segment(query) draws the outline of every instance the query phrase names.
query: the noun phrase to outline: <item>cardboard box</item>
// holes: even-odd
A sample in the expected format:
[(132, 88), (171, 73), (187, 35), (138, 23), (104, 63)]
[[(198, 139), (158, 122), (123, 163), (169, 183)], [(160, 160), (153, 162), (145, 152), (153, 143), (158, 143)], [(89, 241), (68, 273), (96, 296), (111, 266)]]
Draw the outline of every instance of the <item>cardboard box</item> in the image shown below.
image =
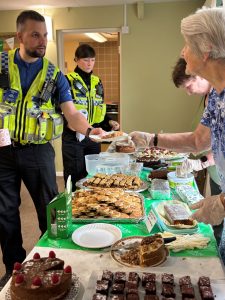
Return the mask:
[(67, 238), (69, 235), (69, 229), (71, 224), (72, 214), (72, 192), (71, 177), (69, 176), (66, 187), (65, 192), (60, 193), (48, 204), (47, 209), (47, 226), (48, 234), (49, 238), (60, 239)]

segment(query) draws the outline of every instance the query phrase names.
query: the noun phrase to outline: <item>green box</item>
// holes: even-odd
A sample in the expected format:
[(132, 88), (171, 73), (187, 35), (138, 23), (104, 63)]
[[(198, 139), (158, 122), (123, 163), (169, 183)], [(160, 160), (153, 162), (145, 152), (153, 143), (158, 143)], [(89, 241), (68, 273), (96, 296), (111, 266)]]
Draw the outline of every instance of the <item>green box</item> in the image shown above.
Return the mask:
[(70, 175), (67, 181), (65, 192), (59, 193), (47, 206), (47, 226), (48, 236), (49, 238), (60, 239), (67, 238), (69, 235), (69, 230), (72, 218), (72, 191), (71, 178)]

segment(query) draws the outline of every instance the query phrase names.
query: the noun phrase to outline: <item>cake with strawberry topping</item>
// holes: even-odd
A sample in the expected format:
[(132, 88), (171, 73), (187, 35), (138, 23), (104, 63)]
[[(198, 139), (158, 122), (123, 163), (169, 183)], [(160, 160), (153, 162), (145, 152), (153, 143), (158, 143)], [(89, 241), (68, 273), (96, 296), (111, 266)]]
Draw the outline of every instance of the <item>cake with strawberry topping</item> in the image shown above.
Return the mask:
[(21, 264), (16, 262), (14, 265), (14, 269), (12, 275), (12, 279), (10, 287), (11, 300), (41, 300), (47, 300), (62, 299), (67, 293), (71, 287), (72, 279), (72, 270), (70, 266), (64, 267), (64, 261), (56, 257), (55, 253), (51, 250), (48, 257), (40, 257), (39, 253), (35, 253), (32, 259)]

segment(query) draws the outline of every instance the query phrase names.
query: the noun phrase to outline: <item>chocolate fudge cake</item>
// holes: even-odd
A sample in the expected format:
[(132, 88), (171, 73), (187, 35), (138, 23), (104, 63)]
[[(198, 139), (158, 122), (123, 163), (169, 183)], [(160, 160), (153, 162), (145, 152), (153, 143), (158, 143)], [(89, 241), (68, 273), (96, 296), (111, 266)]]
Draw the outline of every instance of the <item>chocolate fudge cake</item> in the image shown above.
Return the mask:
[(71, 286), (72, 278), (72, 271), (70, 266), (64, 267), (64, 261), (56, 257), (55, 253), (52, 251), (49, 252), (49, 257), (40, 257), (39, 253), (35, 253), (32, 259), (21, 264), (15, 262), (10, 289), (11, 300), (35, 300), (62, 299), (66, 295), (69, 290)]
[(172, 204), (168, 205), (164, 205), (165, 216), (170, 223), (170, 224), (175, 225), (181, 224), (188, 225), (193, 225), (193, 220), (189, 219), (190, 215), (189, 213), (182, 204)]
[(163, 261), (166, 255), (164, 241), (162, 237), (158, 234), (154, 234), (156, 235), (145, 237), (143, 238), (141, 242), (139, 256), (140, 254), (140, 265), (143, 266), (148, 266), (155, 265)]

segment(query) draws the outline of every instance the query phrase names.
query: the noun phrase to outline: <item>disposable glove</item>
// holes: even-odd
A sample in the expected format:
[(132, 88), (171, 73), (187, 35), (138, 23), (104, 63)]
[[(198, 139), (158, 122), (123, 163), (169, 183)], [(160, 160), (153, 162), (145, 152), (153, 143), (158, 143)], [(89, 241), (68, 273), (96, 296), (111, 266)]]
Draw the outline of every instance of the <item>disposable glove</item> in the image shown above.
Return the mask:
[(133, 131), (135, 132), (131, 132), (129, 135), (134, 143), (136, 148), (148, 148), (153, 146), (153, 142), (154, 136), (156, 134), (146, 133), (147, 132)]
[(200, 159), (195, 160), (189, 159), (187, 159), (183, 161), (180, 167), (180, 171), (182, 174), (186, 174), (191, 172), (194, 171), (198, 171), (203, 169), (202, 163)]
[(191, 217), (199, 222), (202, 222), (206, 224), (217, 225), (221, 224), (225, 216), (225, 209), (222, 203), (220, 195), (214, 195), (216, 196), (211, 196), (204, 199), (194, 204), (189, 208), (193, 209), (197, 209), (197, 211), (192, 214)]

